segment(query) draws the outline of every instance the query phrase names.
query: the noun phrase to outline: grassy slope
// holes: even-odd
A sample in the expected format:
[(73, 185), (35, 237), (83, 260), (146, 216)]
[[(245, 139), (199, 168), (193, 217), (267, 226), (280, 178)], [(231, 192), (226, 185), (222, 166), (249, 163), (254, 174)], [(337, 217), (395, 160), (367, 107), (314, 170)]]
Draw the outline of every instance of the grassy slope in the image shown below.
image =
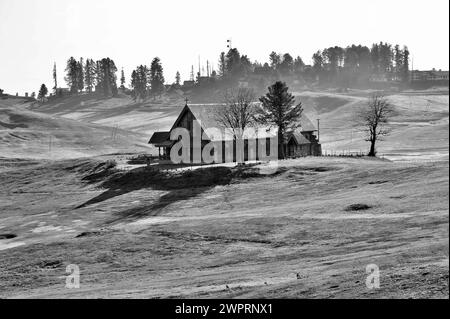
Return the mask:
[(82, 95), (61, 99), (57, 99), (41, 106), (37, 110), (44, 113), (77, 120), (81, 122), (95, 123), (112, 127), (117, 126), (122, 129), (143, 133), (149, 136), (155, 131), (170, 128), (184, 105), (180, 99), (171, 99), (166, 97), (161, 100), (154, 100), (150, 99), (145, 102), (134, 102), (129, 96), (121, 95), (116, 98), (105, 99), (99, 98), (94, 95)]
[[(435, 298), (448, 297), (448, 162), (422, 163), (396, 163), (381, 161), (324, 158), (283, 161), (277, 175), (263, 177), (253, 174), (243, 175), (226, 168), (221, 172), (208, 171), (188, 172), (180, 179), (175, 176), (169, 177), (142, 169), (128, 173), (120, 172), (112, 175), (99, 161), (83, 160), (48, 163), (22, 163), (21, 168), (5, 167), (0, 174), (1, 212), (0, 233), (15, 233), (17, 238), (0, 241), (0, 262), (0, 296), (5, 297), (332, 297), (424, 297)], [(72, 263), (80, 265), (82, 275), (80, 290), (65, 290), (65, 266)], [(381, 290), (368, 290), (365, 285), (365, 266), (376, 263), (381, 269)], [(373, 207), (363, 211), (345, 211), (350, 204), (366, 204)]]
[[(448, 297), (448, 93), (444, 94), (423, 92), (389, 96), (397, 109), (392, 137), (380, 144), (380, 152), (395, 158), (415, 158), (418, 153), (424, 159), (443, 158), (447, 161), (431, 163), (400, 163), (326, 158), (284, 162), (281, 175), (263, 178), (242, 178), (226, 171), (220, 186), (214, 186), (214, 179), (207, 178), (203, 187), (196, 187), (197, 176), (190, 177), (191, 184), (177, 188), (171, 179), (161, 184), (149, 182), (156, 177), (136, 170), (130, 176), (104, 183), (105, 189), (96, 188), (106, 177), (101, 160), (29, 161), (15, 158), (52, 158), (85, 156), (121, 151), (147, 151), (146, 140), (153, 131), (168, 129), (181, 109), (179, 101), (133, 103), (126, 97), (104, 100), (89, 96), (80, 96), (56, 101), (38, 107), (12, 100), (0, 100), (0, 235), (15, 234), (16, 238), (0, 240), (0, 296), (117, 297), (223, 296), (228, 297)], [(365, 103), (365, 93), (339, 95), (332, 93), (302, 92), (300, 96), (311, 119), (321, 117), (321, 138), (325, 150), (359, 150), (367, 147), (355, 130), (351, 142), (352, 112)], [(65, 266), (70, 263), (80, 264), (82, 275), (82, 289), (73, 291), (64, 289)], [(382, 289), (375, 291), (365, 289), (365, 267), (369, 262), (378, 264), (382, 272)], [(370, 210), (347, 213), (346, 206), (359, 203), (373, 205)], [(52, 153), (47, 153), (49, 135), (53, 135)], [(118, 128), (116, 140), (112, 139), (112, 126)], [(86, 236), (75, 238), (81, 232), (88, 232)], [(297, 281), (296, 272), (303, 277)]]
[[(378, 144), (379, 153), (392, 159), (425, 159), (448, 158), (448, 134), (449, 102), (448, 91), (425, 91), (423, 92), (407, 92), (390, 95), (389, 98), (395, 109), (396, 114), (392, 119), (392, 134)], [(135, 103), (127, 95), (112, 99), (99, 99), (91, 94), (62, 99), (59, 99), (34, 109), (49, 115), (72, 119), (85, 123), (93, 123), (110, 127), (116, 127), (128, 131), (143, 134), (139, 141), (144, 141), (150, 137), (153, 132), (169, 129), (185, 103), (179, 99), (150, 100), (144, 103)], [(315, 124), (317, 118), (321, 118), (321, 141), (326, 152), (358, 151), (367, 151), (368, 145), (359, 129), (355, 123), (355, 112), (367, 103), (368, 92), (361, 91), (344, 94), (338, 94), (330, 92), (306, 92), (296, 93), (304, 106), (305, 112)], [(157, 150), (147, 149), (153, 154)]]
[(35, 158), (48, 159), (71, 158), (90, 156), (107, 153), (144, 151), (148, 149), (146, 135), (134, 132), (104, 126), (93, 123), (81, 122), (52, 115), (48, 115), (37, 111), (30, 111), (30, 104), (22, 101), (8, 99), (10, 100), (0, 100), (0, 157), (17, 158)]
[[(427, 159), (448, 158), (449, 112), (449, 97), (448, 92), (441, 92), (399, 93), (387, 96), (395, 111), (390, 126), (392, 130), (391, 134), (378, 144), (379, 154), (394, 160), (407, 159)], [(321, 118), (321, 140), (324, 150), (328, 152), (357, 151), (367, 151), (368, 145), (364, 140), (364, 136), (355, 123), (355, 112), (366, 105), (368, 93), (360, 94), (353, 93), (345, 94), (322, 93), (312, 92), (299, 93), (300, 99), (304, 103), (306, 112), (312, 119)]]

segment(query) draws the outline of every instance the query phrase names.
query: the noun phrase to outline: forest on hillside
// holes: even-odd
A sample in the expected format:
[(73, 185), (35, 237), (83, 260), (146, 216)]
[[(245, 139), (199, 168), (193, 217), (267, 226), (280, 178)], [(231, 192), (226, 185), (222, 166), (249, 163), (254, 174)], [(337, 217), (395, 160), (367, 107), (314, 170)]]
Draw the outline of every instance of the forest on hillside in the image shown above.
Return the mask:
[[(408, 87), (410, 80), (410, 52), (406, 46), (394, 45), (384, 42), (378, 42), (370, 47), (354, 44), (344, 47), (335, 46), (319, 50), (312, 55), (311, 64), (306, 64), (302, 57), (284, 53), (271, 52), (266, 62), (253, 61), (249, 56), (232, 47), (226, 52), (220, 52), (216, 69), (212, 68), (212, 63), (207, 62), (206, 71), (199, 66), (197, 71), (192, 64), (188, 80), (182, 82), (180, 71), (172, 76), (165, 76), (162, 61), (157, 57), (153, 58), (149, 66), (141, 64), (131, 71), (128, 79), (122, 68), (118, 77), (118, 69), (113, 59), (108, 57), (95, 61), (90, 58), (69, 58), (65, 67), (65, 82), (68, 88), (62, 89), (58, 87), (56, 63), (53, 70), (54, 83), (51, 91), (41, 86), (39, 99), (45, 99), (47, 92), (52, 96), (78, 94), (83, 92), (90, 93), (94, 92), (105, 97), (117, 96), (120, 90), (136, 101), (144, 101), (150, 98), (156, 99), (164, 93), (175, 93), (197, 98), (209, 98), (213, 100), (217, 93), (233, 87), (248, 87), (259, 93), (264, 92), (268, 86), (277, 81), (285, 81), (292, 89), (311, 88), (336, 88), (340, 90), (346, 90), (350, 88), (376, 88), (390, 86), (401, 88)], [(172, 82), (166, 78), (173, 78)]]

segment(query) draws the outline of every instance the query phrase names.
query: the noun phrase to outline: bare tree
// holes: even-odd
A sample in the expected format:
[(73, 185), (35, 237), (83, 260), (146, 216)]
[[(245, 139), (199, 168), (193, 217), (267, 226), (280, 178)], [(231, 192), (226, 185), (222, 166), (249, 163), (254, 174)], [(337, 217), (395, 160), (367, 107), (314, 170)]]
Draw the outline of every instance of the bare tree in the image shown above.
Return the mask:
[(382, 140), (384, 136), (389, 135), (390, 129), (386, 126), (393, 112), (392, 106), (386, 98), (381, 93), (376, 93), (369, 98), (367, 106), (357, 113), (358, 121), (363, 128), (363, 130), (366, 134), (366, 141), (370, 142), (370, 150), (367, 156), (376, 156), (376, 142)]
[[(253, 103), (256, 97), (252, 89), (240, 88), (239, 89), (226, 91), (224, 95), (224, 107), (217, 108), (215, 115), (216, 120), (223, 128), (228, 129), (232, 132), (234, 140), (238, 143), (243, 143), (243, 136), (245, 129), (252, 126), (255, 122), (255, 114), (256, 109)], [(237, 161), (242, 161), (245, 159), (241, 158)]]
[(223, 127), (231, 130), (235, 139), (241, 137), (245, 129), (253, 125), (254, 123), (255, 108), (253, 104), (255, 97), (253, 90), (244, 88), (238, 88), (240, 89), (226, 91), (224, 95), (224, 107), (218, 108), (215, 115), (216, 119)]

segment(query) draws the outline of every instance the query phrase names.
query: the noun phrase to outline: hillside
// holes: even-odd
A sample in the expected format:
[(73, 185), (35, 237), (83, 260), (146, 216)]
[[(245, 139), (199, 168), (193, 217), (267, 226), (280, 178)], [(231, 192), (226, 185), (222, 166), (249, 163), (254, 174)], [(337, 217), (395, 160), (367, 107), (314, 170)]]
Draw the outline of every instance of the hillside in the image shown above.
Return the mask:
[[(448, 91), (430, 90), (389, 94), (389, 99), (396, 111), (391, 124), (392, 134), (378, 144), (379, 155), (395, 160), (412, 160), (443, 159), (448, 158), (449, 98)], [(111, 127), (116, 127), (120, 129), (145, 135), (147, 139), (156, 131), (166, 130), (170, 128), (184, 105), (184, 101), (180, 99), (148, 100), (144, 103), (135, 103), (127, 96), (123, 95), (117, 98), (107, 99), (100, 99), (92, 95), (80, 95), (50, 102), (41, 106), (32, 107), (32, 110), (67, 119), (71, 119), (86, 124), (93, 124)], [(370, 91), (352, 91), (348, 93), (322, 92), (307, 91), (294, 93), (303, 104), (307, 116), (316, 124), (316, 118), (320, 118), (320, 136), (324, 151), (330, 153), (354, 152), (367, 151), (368, 145), (355, 122), (355, 112), (360, 108), (366, 105)], [(155, 155), (155, 150), (148, 150)]]
[[(448, 91), (441, 92), (437, 91), (425, 91), (421, 92), (406, 92), (386, 95), (395, 110), (390, 122), (391, 134), (377, 144), (379, 155), (393, 160), (421, 160), (448, 159), (449, 125), (449, 98)], [(355, 112), (366, 105), (369, 92), (353, 92), (345, 94), (341, 94), (322, 92), (303, 92), (298, 94), (299, 100), (305, 105), (305, 112), (311, 119), (320, 118), (320, 138), (325, 152), (334, 153), (367, 151), (368, 145), (360, 128), (356, 124)]]
[(41, 112), (29, 102), (16, 99), (0, 99), (0, 157), (17, 158), (46, 158), (51, 159), (85, 157), (108, 153), (127, 152), (144, 152), (148, 150), (147, 135), (88, 122), (82, 122)]
[[(114, 170), (107, 162), (110, 156), (94, 159), (41, 162), (21, 161), (20, 167), (12, 166), (0, 172), (0, 212), (0, 297), (90, 298), (233, 297), (254, 298), (448, 298), (448, 241), (449, 227), (448, 204), (448, 162), (422, 163), (395, 163), (381, 160), (317, 158), (282, 161), (275, 175), (261, 175), (257, 166), (242, 169), (222, 167), (180, 172), (162, 172), (141, 168), (126, 172)], [(81, 289), (64, 289), (67, 264), (78, 264), (81, 272)], [(365, 285), (367, 264), (377, 264), (381, 272), (381, 289), (368, 290)]]
[(97, 97), (94, 93), (56, 99), (42, 105), (35, 105), (32, 109), (46, 114), (79, 121), (85, 123), (92, 123), (142, 133), (150, 136), (153, 132), (170, 127), (185, 103), (182, 99), (171, 99), (166, 96), (162, 99), (155, 100), (151, 99), (144, 102), (135, 102), (129, 96), (121, 94), (119, 97), (106, 99)]

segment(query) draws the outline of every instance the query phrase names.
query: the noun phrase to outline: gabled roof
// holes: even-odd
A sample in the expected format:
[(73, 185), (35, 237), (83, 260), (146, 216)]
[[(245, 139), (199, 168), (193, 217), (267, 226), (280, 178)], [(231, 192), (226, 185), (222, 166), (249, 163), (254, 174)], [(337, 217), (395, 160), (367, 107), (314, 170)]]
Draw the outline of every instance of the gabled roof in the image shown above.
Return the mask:
[(148, 143), (151, 144), (163, 146), (170, 146), (172, 143), (172, 141), (170, 141), (170, 132), (155, 132)]
[[(171, 132), (178, 125), (185, 113), (189, 111), (192, 113), (196, 120), (201, 122), (201, 126), (204, 131), (213, 128), (223, 129), (222, 124), (217, 120), (216, 113), (218, 108), (222, 108), (226, 106), (225, 104), (193, 104), (191, 105), (186, 105), (181, 112), (171, 129)], [(274, 127), (259, 125), (254, 128), (250, 128), (244, 132), (244, 138), (255, 138), (257, 133), (259, 138), (274, 137), (278, 130)], [(301, 116), (299, 130), (305, 132), (311, 132), (317, 130), (308, 117), (304, 114)], [(232, 135), (225, 137), (225, 140), (232, 139)]]
[(293, 132), (295, 133), (291, 133), (289, 137), (289, 140), (292, 139), (297, 143), (297, 145), (307, 144), (311, 144), (311, 142), (302, 134), (298, 132)]
[(317, 131), (317, 129), (308, 117), (304, 114), (302, 114), (300, 121), (301, 126), (300, 127), (301, 131), (304, 132), (310, 132)]

